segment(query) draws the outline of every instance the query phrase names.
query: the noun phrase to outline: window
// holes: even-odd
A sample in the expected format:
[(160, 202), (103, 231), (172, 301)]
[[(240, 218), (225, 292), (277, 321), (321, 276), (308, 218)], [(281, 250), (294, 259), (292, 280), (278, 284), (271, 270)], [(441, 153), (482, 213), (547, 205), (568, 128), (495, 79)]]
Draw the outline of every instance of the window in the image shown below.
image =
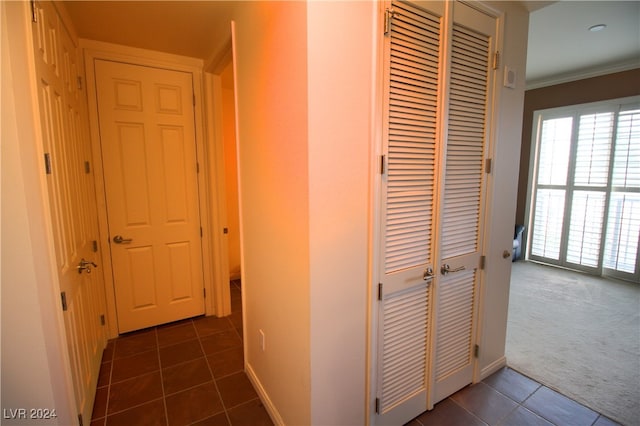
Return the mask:
[(536, 112), (534, 119), (534, 162), (531, 192), (529, 247), (528, 255), (530, 259), (586, 271), (596, 274), (610, 275), (634, 281), (640, 281), (638, 250), (640, 238), (640, 97), (611, 102), (576, 106)]

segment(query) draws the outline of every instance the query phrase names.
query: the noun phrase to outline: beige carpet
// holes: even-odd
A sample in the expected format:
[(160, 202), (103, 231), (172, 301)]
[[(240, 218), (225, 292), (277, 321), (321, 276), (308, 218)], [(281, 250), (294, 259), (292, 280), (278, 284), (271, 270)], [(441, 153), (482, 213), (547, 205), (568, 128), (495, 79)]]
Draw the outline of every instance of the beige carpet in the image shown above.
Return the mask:
[(513, 264), (511, 284), (506, 353), (508, 365), (526, 375), (625, 425), (631, 426), (640, 425), (640, 285), (601, 278), (528, 262), (520, 261)]

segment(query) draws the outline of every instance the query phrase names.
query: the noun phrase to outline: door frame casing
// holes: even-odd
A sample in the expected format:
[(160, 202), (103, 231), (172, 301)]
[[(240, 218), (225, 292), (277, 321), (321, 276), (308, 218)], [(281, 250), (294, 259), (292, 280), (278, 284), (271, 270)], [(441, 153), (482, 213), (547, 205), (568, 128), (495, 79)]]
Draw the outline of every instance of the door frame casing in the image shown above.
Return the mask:
[(205, 315), (213, 315), (225, 310), (221, 306), (230, 306), (230, 297), (224, 298), (214, 305), (214, 295), (225, 295), (217, 287), (223, 287), (222, 283), (214, 279), (214, 253), (212, 249), (211, 215), (215, 210), (210, 199), (209, 159), (207, 147), (214, 142), (205, 139), (205, 109), (203, 79), (203, 61), (198, 59), (91, 40), (81, 39), (79, 44), (84, 53), (85, 68), (89, 110), (90, 131), (95, 179), (100, 239), (99, 246), (104, 255), (104, 266), (102, 270), (104, 277), (107, 306), (108, 333), (110, 338), (118, 337), (117, 314), (112, 264), (111, 260), (106, 203), (106, 193), (101, 148), (97, 103), (95, 71), (94, 61), (99, 59), (192, 73), (195, 98), (194, 112), (197, 159), (200, 169), (198, 176), (198, 185), (200, 220), (203, 231), (201, 240), (204, 290), (209, 297), (205, 297)]

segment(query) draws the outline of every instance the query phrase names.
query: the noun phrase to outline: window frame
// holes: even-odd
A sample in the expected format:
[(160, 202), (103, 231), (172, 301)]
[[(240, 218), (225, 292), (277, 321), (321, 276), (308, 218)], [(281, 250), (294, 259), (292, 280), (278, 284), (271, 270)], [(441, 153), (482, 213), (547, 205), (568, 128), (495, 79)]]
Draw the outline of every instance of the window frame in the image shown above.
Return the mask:
[[(631, 273), (605, 268), (604, 259), (610, 203), (613, 193), (618, 192), (613, 185), (613, 174), (618, 120), (620, 112), (631, 109), (640, 109), (640, 95), (597, 102), (537, 110), (533, 114), (530, 161), (525, 218), (527, 226), (526, 234), (525, 259), (581, 271), (596, 275), (608, 276), (640, 283), (640, 240), (638, 244), (635, 272)], [(606, 185), (600, 187), (575, 184), (576, 164), (580, 123), (580, 117), (587, 115), (613, 112), (613, 116), (610, 136), (611, 144), (609, 151), (608, 176)], [(571, 224), (571, 216), (575, 193), (581, 191), (605, 192), (601, 229), (600, 245), (596, 267), (582, 265), (567, 261), (567, 249)], [(571, 129), (572, 128), (566, 179), (564, 185), (538, 183), (542, 129), (544, 120), (572, 117)], [(535, 208), (539, 189), (560, 189), (565, 190), (558, 260), (532, 254), (533, 237), (535, 229)], [(640, 194), (640, 188), (625, 188), (624, 192)]]

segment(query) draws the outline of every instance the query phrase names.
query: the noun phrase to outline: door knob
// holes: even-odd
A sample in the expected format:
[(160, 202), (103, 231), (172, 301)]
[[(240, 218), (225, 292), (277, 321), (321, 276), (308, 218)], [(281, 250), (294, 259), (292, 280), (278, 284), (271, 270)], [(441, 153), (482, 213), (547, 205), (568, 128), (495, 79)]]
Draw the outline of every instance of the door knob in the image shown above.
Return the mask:
[(82, 258), (79, 263), (77, 267), (78, 273), (80, 274), (83, 272), (87, 272), (85, 273), (89, 274), (92, 272), (92, 267), (97, 267), (98, 265), (92, 261), (88, 261), (83, 258)]
[(460, 271), (465, 270), (465, 266), (461, 266), (457, 268), (453, 269), (450, 268), (450, 265), (446, 264), (444, 264), (441, 268), (441, 274), (444, 275), (451, 272), (456, 272)]
[(433, 278), (433, 270), (431, 267), (427, 267), (424, 271), (423, 276), (423, 280), (426, 281), (432, 278)]
[(117, 236), (113, 237), (113, 242), (117, 244), (130, 244), (132, 241), (132, 239), (130, 238), (125, 239), (120, 235), (115, 235)]

